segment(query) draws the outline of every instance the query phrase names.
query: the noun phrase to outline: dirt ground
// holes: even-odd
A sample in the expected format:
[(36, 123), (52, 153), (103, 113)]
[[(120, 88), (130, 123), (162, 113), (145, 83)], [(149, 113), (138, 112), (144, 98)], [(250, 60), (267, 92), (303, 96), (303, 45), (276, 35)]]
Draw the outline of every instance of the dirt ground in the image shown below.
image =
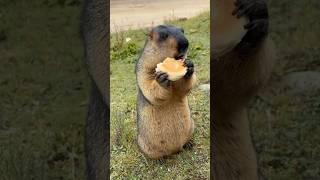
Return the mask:
[(205, 11), (209, 11), (210, 7), (210, 0), (152, 0), (111, 0), (110, 5), (111, 16), (110, 23), (111, 32), (130, 29), (135, 29), (143, 27), (147, 27), (156, 25), (161, 24), (164, 20), (176, 18), (187, 18), (198, 15), (200, 13)]

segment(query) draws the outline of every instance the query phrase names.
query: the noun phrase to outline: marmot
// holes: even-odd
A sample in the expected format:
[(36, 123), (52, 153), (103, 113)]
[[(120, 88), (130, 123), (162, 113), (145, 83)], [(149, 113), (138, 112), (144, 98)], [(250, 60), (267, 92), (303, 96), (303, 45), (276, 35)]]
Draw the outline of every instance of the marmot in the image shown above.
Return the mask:
[[(258, 171), (257, 160), (255, 152), (250, 135), (249, 121), (247, 115), (248, 104), (270, 77), (272, 68), (274, 63), (275, 55), (272, 42), (268, 37), (268, 11), (266, 2), (263, 0), (254, 0), (250, 1), (244, 0), (215, 0), (214, 3), (212, 29), (213, 27), (213, 35), (211, 43), (215, 44), (215, 40), (223, 40), (225, 36), (219, 37), (217, 36), (224, 34), (218, 30), (224, 27), (218, 27), (218, 21), (214, 18), (226, 18), (220, 20), (226, 24), (230, 21), (237, 22), (235, 18), (240, 18), (244, 17), (248, 22), (238, 20), (239, 23), (245, 23), (238, 30), (225, 28), (225, 34), (234, 35), (235, 39), (230, 41), (226, 36), (227, 41), (235, 44), (231, 44), (225, 48), (220, 48), (223, 46), (215, 46), (224, 51), (212, 51), (211, 58), (211, 69), (213, 85), (213, 114), (211, 128), (213, 147), (212, 149), (214, 158), (212, 161), (214, 169), (212, 173), (213, 179), (222, 180), (253, 180), (262, 179), (261, 175)], [(240, 36), (240, 42), (237, 40)], [(231, 26), (237, 25), (232, 23)], [(244, 29), (247, 32), (243, 33)]]
[(168, 57), (173, 58), (177, 60), (184, 59), (186, 55), (189, 43), (184, 34), (184, 29), (169, 25), (159, 25), (151, 30), (145, 43), (145, 45), (136, 65), (136, 77), (138, 86), (137, 107), (137, 117), (138, 135), (137, 140), (140, 150), (152, 159), (160, 159), (164, 157), (180, 151), (186, 143), (188, 143), (194, 131), (194, 122), (191, 118), (190, 110), (188, 104), (187, 95), (195, 84), (196, 81), (194, 71), (193, 63), (189, 60), (185, 60), (184, 64), (187, 68), (186, 74), (180, 79), (176, 81), (169, 81), (167, 73), (155, 71), (157, 65), (163, 61)]

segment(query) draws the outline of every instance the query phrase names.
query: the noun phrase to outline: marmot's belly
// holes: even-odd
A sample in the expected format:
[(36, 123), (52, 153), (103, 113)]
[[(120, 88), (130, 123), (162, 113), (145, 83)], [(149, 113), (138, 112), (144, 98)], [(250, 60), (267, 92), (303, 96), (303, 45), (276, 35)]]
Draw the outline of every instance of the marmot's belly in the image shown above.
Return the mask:
[(172, 104), (154, 107), (154, 106), (145, 107), (143, 111), (146, 116), (143, 116), (142, 119), (143, 123), (141, 123), (144, 136), (149, 143), (162, 149), (170, 151), (175, 151), (180, 149), (186, 142), (190, 137), (191, 128), (193, 128), (193, 123), (190, 117), (190, 112), (188, 104), (180, 104)]

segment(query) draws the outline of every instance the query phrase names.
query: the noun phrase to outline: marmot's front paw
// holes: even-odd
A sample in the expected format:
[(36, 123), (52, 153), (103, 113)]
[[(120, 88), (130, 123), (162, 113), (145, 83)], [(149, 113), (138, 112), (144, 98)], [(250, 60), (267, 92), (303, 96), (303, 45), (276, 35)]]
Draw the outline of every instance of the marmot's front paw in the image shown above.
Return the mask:
[(187, 58), (184, 62), (184, 66), (188, 67), (187, 68), (187, 71), (185, 75), (183, 76), (186, 78), (192, 77), (191, 76), (194, 72), (194, 65), (192, 61), (188, 59)]
[(236, 0), (235, 4), (236, 8), (232, 13), (232, 14), (237, 16), (239, 18), (243, 16), (245, 16), (250, 20), (248, 21), (253, 21), (259, 19), (268, 19), (268, 11), (267, 4), (265, 0)]
[(268, 19), (257, 19), (259, 20), (254, 20), (250, 22), (246, 25), (243, 27), (246, 29), (248, 29), (248, 33), (247, 37), (244, 37), (249, 40), (247, 41), (251, 41), (253, 42), (257, 40), (259, 40), (264, 37), (268, 34), (268, 26), (269, 24)]
[(251, 49), (251, 47), (253, 47), (264, 38), (267, 36), (268, 32), (269, 23), (268, 18), (268, 12), (267, 3), (263, 0), (254, 0), (256, 1), (248, 0), (236, 0), (235, 4), (236, 8), (233, 12), (232, 14), (237, 16), (239, 18), (243, 16), (245, 16), (249, 19), (249, 23), (244, 26), (244, 28), (248, 30), (248, 31), (242, 40), (241, 46), (243, 46), (242, 49)]
[(164, 72), (160, 71), (159, 71), (155, 73), (155, 78), (158, 83), (163, 87), (167, 88), (170, 87), (171, 83), (171, 82), (168, 78), (168, 74)]

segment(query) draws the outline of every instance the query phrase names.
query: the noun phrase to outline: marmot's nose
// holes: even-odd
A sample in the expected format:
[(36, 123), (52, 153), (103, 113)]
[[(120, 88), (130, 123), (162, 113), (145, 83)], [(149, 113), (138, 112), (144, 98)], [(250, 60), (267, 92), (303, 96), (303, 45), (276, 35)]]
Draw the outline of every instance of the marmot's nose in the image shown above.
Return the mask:
[(185, 54), (188, 48), (189, 44), (188, 40), (184, 37), (183, 36), (178, 38), (177, 39), (177, 49), (179, 54)]

